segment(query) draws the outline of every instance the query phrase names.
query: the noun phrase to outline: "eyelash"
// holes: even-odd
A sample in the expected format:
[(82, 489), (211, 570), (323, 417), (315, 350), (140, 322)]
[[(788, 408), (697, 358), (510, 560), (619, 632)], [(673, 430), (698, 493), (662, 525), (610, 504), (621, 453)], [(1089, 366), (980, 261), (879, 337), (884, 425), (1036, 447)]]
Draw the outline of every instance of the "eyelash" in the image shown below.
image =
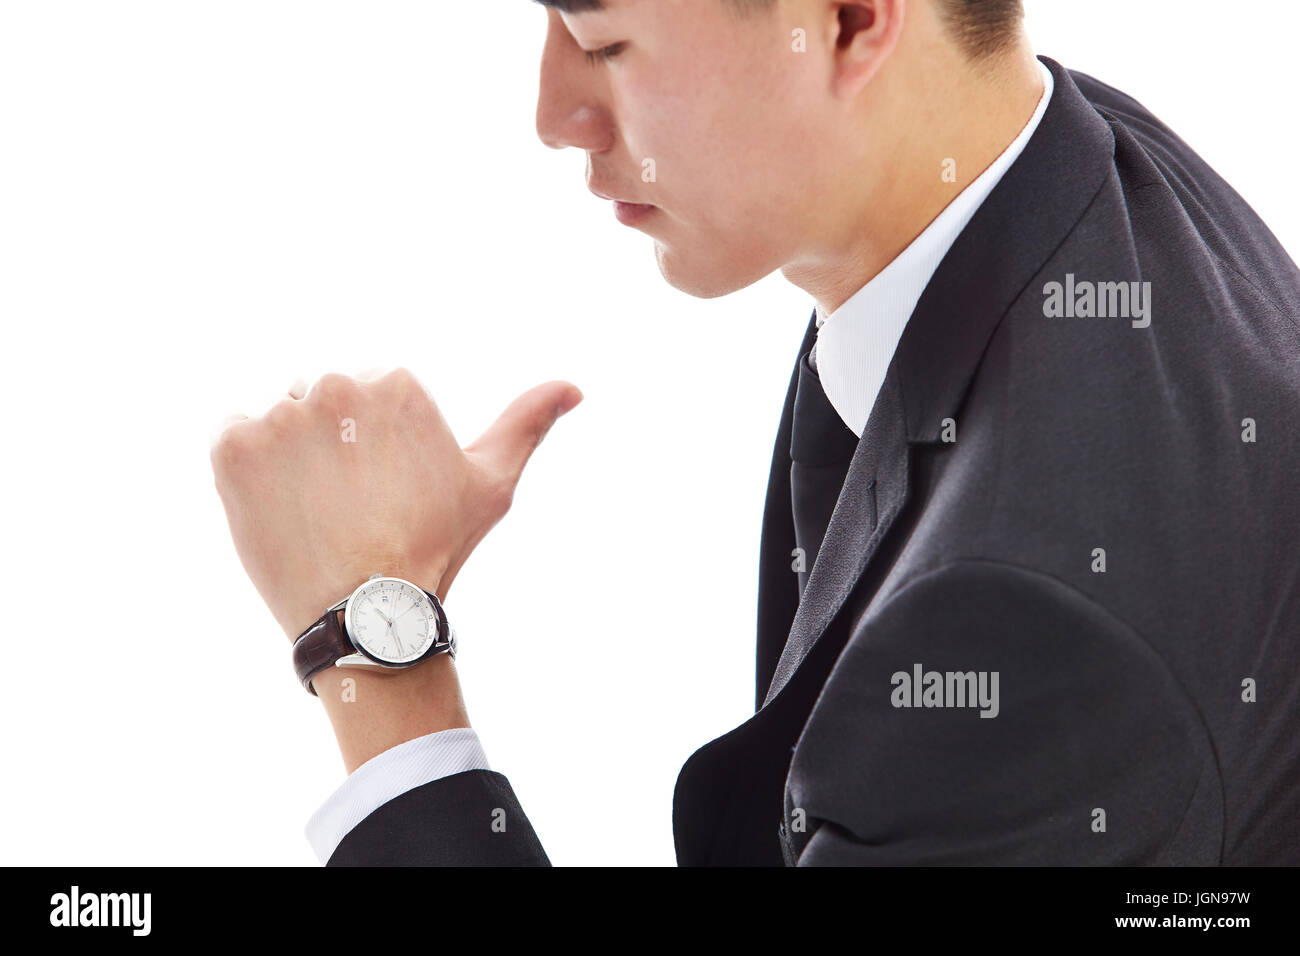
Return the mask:
[(620, 42), (595, 51), (584, 51), (588, 62), (593, 65), (600, 61), (608, 62), (612, 60), (622, 53), (626, 47), (626, 43)]

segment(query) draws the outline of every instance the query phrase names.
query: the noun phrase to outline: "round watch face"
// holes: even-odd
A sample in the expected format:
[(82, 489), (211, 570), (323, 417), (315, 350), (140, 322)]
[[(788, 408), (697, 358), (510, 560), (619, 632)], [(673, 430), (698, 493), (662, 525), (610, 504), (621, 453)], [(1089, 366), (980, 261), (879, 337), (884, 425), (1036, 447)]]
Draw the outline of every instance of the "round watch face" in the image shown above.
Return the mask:
[(413, 584), (397, 578), (376, 578), (363, 585), (353, 594), (346, 607), (345, 622), (349, 635), (362, 653), (381, 663), (395, 665), (413, 663), (422, 657), (436, 642), (439, 636), (439, 622), (432, 603), (424, 592)]

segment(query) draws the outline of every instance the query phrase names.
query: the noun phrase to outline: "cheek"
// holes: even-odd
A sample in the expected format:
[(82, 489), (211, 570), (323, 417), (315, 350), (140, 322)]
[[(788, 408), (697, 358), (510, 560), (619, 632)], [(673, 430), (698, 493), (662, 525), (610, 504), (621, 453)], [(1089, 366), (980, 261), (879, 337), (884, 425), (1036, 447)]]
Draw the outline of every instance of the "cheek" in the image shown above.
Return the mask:
[(714, 109), (698, 88), (693, 89), (665, 70), (669, 80), (652, 83), (628, 84), (621, 92), (617, 106), (621, 138), (628, 153), (628, 161), (634, 165), (639, 176), (643, 161), (649, 159), (655, 162), (657, 181), (665, 186), (674, 181), (686, 180), (695, 171), (711, 164), (709, 126)]
[(670, 195), (686, 195), (705, 185), (715, 191), (742, 154), (751, 154), (754, 141), (761, 137), (763, 95), (756, 95), (746, 65), (739, 57), (719, 57), (717, 50), (686, 43), (656, 45), (648, 59), (625, 72), (615, 86), (622, 140), (639, 177), (643, 160), (654, 159), (659, 187)]
[[(647, 202), (658, 203), (681, 228), (671, 230), (671, 242), (690, 245), (721, 244), (734, 250), (770, 247), (797, 226), (799, 206), (806, 202), (810, 176), (822, 136), (815, 129), (816, 90), (810, 63), (782, 46), (779, 50), (739, 53), (721, 60), (713, 50), (685, 50), (642, 76), (628, 70), (619, 89), (620, 122), (629, 175)], [(655, 183), (642, 182), (643, 161), (654, 160)]]
[[(688, 93), (662, 89), (625, 115), (641, 119), (630, 121), (623, 132), (631, 173), (644, 188), (647, 201), (654, 201), (681, 218), (697, 222), (723, 214), (770, 179), (766, 166), (779, 151), (774, 150), (761, 111), (742, 99), (738, 103), (730, 90), (726, 99), (696, 88)], [(646, 161), (653, 161), (654, 183), (645, 183), (642, 177)]]

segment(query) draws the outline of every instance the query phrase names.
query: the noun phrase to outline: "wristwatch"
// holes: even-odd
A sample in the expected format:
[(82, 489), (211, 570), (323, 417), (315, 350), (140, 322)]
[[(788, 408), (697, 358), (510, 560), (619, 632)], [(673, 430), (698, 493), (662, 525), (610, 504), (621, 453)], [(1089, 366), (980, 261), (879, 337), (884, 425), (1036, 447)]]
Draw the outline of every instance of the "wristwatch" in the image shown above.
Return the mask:
[(374, 574), (349, 596), (332, 607), (294, 641), (292, 652), (294, 668), (304, 687), (315, 697), (312, 679), (330, 666), (361, 668), (390, 672), (411, 667), (432, 656), (447, 652), (454, 660), (456, 649), (456, 635), (437, 596), (406, 580)]

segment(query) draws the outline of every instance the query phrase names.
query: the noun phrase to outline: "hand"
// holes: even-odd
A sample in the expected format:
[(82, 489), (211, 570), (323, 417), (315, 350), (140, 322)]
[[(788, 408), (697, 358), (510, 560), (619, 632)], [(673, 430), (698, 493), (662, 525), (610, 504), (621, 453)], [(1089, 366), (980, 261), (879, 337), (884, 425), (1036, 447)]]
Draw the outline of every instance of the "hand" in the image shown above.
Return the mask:
[(537, 386), (516, 399), (484, 434), (462, 450), (430, 396), (408, 370), (400, 369), (369, 381), (327, 374), (301, 399), (285, 398), (259, 419), (244, 418), (227, 426), (216, 439), (211, 455), (217, 489), (225, 507), (236, 550), (249, 576), (290, 640), (375, 572), (402, 577), (443, 597), (469, 554), (510, 508), (522, 469), (555, 420), (582, 400), (581, 391), (562, 380)]

